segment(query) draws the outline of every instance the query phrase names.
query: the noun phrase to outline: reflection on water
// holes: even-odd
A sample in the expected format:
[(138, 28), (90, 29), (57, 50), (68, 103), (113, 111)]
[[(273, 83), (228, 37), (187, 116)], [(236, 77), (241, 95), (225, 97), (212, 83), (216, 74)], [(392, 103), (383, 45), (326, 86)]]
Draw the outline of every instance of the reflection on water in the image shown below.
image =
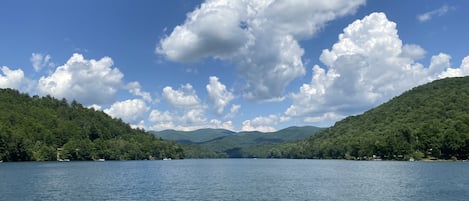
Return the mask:
[(72, 162), (66, 163), (50, 162), (0, 163), (0, 200), (466, 200), (469, 195), (469, 163), (450, 162), (397, 162), (381, 161), (377, 162), (324, 160), (279, 160), (221, 159), (219, 160), (184, 160), (162, 161), (127, 161), (98, 163), (94, 162)]

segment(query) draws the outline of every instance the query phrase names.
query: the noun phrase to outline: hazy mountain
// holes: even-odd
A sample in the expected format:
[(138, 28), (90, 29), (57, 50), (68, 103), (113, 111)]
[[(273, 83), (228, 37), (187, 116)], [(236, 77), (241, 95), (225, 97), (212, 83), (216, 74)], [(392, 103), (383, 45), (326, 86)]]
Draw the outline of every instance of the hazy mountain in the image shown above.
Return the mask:
[[(321, 128), (310, 126), (305, 126), (303, 127), (290, 127), (274, 132), (269, 132), (267, 133), (255, 131), (249, 132), (236, 132), (220, 129), (203, 129), (192, 131), (174, 131), (176, 130), (153, 131), (152, 133), (165, 140), (170, 140), (179, 143), (186, 144), (187, 156), (192, 157), (250, 157), (258, 154), (245, 151), (248, 150), (254, 150), (253, 147), (260, 146), (267, 146), (281, 143), (292, 142), (303, 140), (320, 130)], [(244, 149), (245, 153), (241, 153)]]

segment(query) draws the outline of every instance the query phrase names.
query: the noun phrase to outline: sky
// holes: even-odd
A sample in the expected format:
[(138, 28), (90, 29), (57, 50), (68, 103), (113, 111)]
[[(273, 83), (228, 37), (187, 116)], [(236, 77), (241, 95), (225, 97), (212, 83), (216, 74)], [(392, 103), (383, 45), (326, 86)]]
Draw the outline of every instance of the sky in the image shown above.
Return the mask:
[(257, 0), (217, 0), (193, 1), (181, 0), (161, 1), (101, 0), (65, 1), (5, 0), (0, 3), (0, 88), (12, 88), (31, 95), (50, 95), (59, 99), (76, 100), (85, 106), (99, 110), (145, 130), (193, 130), (203, 128), (221, 128), (236, 131), (274, 131), (291, 126), (312, 126), (327, 127), (348, 116), (360, 114), (389, 100), (414, 87), (437, 79), (469, 75), (469, 11), (469, 1), (451, 0), (423, 0), (401, 1), (367, 0)]

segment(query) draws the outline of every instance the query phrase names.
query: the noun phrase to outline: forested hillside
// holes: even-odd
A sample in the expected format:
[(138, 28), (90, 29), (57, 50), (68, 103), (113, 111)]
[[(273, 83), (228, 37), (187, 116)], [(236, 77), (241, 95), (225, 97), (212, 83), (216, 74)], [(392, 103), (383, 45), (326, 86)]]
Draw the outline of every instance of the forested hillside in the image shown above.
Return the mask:
[(424, 158), (435, 159), (468, 159), (469, 153), (469, 76), (460, 78), (448, 78), (420, 86), (408, 91), (384, 104), (361, 115), (349, 117), (337, 123), (333, 126), (297, 145), (301, 147), (301, 153), (296, 153), (302, 158), (331, 158), (364, 159), (377, 158), (399, 160), (406, 160), (412, 157), (418, 159)]
[(58, 151), (61, 159), (82, 160), (103, 159), (119, 160), (142, 159), (158, 159), (166, 157), (177, 158), (183, 158), (183, 149), (178, 145), (172, 142), (166, 142), (142, 130), (134, 129), (119, 119), (113, 119), (103, 112), (86, 108), (75, 101), (69, 102), (65, 99), (59, 100), (49, 96), (43, 97), (35, 96), (31, 97), (27, 94), (23, 94), (15, 90), (7, 89), (0, 89), (0, 160), (7, 161), (43, 161), (56, 160)]

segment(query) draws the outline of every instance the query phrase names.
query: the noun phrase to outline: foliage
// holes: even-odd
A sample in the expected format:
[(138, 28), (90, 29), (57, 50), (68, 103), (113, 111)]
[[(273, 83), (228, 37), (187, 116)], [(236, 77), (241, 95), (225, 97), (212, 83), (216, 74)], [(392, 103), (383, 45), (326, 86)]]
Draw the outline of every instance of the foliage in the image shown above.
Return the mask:
[[(469, 153), (469, 77), (449, 78), (432, 82), (415, 88), (361, 115), (348, 117), (329, 128), (309, 138), (303, 142), (297, 144), (306, 158), (366, 159), (377, 158), (397, 160), (405, 160), (411, 157), (418, 159), (422, 158), (455, 159), (468, 159)], [(296, 153), (283, 149), (281, 150), (289, 155)]]
[(133, 129), (121, 120), (112, 118), (103, 112), (87, 108), (75, 101), (69, 102), (65, 99), (58, 100), (50, 96), (41, 97), (37, 96), (30, 96), (11, 89), (0, 89), (0, 160), (7, 161), (45, 161), (56, 160), (58, 154), (60, 159), (83, 160), (90, 160), (103, 158), (113, 160), (148, 159), (158, 159), (167, 157), (176, 158), (184, 157), (182, 147), (172, 142), (166, 142), (140, 129)]

